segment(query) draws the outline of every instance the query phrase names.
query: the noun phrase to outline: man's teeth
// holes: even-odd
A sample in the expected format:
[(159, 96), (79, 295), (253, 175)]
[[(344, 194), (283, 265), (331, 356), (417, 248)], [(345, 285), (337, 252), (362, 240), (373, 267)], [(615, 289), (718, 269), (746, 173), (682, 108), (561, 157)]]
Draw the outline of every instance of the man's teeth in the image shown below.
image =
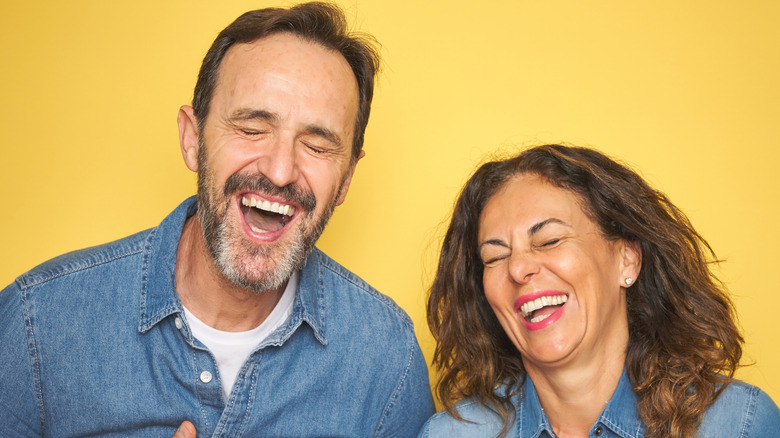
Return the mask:
[(255, 208), (266, 211), (288, 216), (292, 216), (295, 211), (295, 207), (291, 205), (283, 204), (276, 202), (271, 203), (269, 200), (258, 200), (254, 198), (249, 198), (245, 196), (242, 199), (242, 205)]
[[(542, 308), (546, 306), (555, 305), (560, 305), (565, 303), (568, 299), (568, 295), (558, 295), (554, 296), (543, 296), (534, 300), (524, 303), (521, 307), (521, 311), (524, 317), (526, 317), (533, 312)], [(539, 321), (545, 318), (544, 317), (540, 317)], [(533, 320), (530, 322), (539, 322)]]
[(264, 230), (263, 230), (254, 226), (250, 225), (251, 230), (258, 234), (265, 234), (269, 232), (270, 231)]

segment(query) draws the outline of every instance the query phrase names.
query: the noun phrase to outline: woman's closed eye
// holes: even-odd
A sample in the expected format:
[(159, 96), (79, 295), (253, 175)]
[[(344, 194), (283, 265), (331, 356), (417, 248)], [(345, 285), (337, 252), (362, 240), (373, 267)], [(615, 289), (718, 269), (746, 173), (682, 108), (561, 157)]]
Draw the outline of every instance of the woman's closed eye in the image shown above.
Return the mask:
[(480, 257), (484, 266), (488, 266), (496, 263), (502, 260), (506, 259), (511, 255), (508, 253), (492, 251), (484, 251)]

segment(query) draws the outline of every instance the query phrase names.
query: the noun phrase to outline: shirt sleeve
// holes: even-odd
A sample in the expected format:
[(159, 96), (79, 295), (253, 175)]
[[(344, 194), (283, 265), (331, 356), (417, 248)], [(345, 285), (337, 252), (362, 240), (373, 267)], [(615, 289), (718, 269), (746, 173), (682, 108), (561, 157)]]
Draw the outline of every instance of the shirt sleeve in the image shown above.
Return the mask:
[(31, 317), (25, 314), (20, 288), (15, 283), (0, 291), (0, 351), (0, 437), (31, 437), (42, 436), (42, 427), (33, 380), (32, 363), (30, 352), (34, 345), (31, 329), (29, 345), (25, 321)]
[(748, 425), (749, 429), (743, 436), (754, 438), (775, 436), (780, 433), (780, 410), (767, 393), (755, 387), (756, 390), (753, 398), (755, 411), (752, 415), (752, 423)]
[(770, 397), (763, 391), (757, 387), (735, 379), (724, 390), (712, 406), (707, 411), (698, 430), (699, 435), (703, 438), (718, 437), (730, 437), (755, 438), (776, 436), (780, 430), (780, 411)]
[(375, 437), (397, 437), (402, 438), (415, 437), (425, 422), (435, 411), (428, 378), (427, 366), (423, 355), (412, 330), (411, 330), (411, 353), (402, 377), (388, 404), (382, 419), (375, 433)]
[(499, 436), (503, 426), (503, 421), (497, 414), (474, 400), (462, 400), (455, 406), (463, 421), (457, 420), (445, 410), (440, 411), (428, 420), (419, 434), (417, 438), (490, 438)]

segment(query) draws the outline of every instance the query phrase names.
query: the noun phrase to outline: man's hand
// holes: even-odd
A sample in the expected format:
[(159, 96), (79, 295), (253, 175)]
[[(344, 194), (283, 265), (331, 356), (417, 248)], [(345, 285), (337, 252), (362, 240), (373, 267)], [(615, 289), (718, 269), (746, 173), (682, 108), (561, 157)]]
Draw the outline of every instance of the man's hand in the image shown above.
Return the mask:
[(196, 430), (193, 424), (188, 421), (184, 421), (176, 431), (173, 438), (196, 438)]

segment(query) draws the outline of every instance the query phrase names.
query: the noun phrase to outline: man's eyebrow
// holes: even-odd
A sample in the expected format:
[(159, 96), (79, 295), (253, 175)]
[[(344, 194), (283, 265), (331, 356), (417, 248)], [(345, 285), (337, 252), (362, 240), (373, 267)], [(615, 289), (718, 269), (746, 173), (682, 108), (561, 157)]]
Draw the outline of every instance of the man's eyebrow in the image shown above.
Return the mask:
[(342, 144), (340, 136), (331, 130), (322, 126), (316, 125), (309, 125), (305, 127), (304, 132), (308, 134), (317, 136), (321, 137), (330, 142), (336, 145), (340, 145)]
[(278, 114), (266, 110), (247, 108), (241, 108), (232, 113), (229, 119), (231, 121), (241, 121), (256, 120), (272, 122), (277, 122), (280, 118)]
[[(242, 121), (255, 120), (271, 122), (277, 122), (281, 119), (278, 114), (266, 110), (247, 108), (242, 108), (233, 112), (229, 119), (231, 122)], [(323, 138), (328, 141), (337, 145), (341, 145), (342, 141), (340, 136), (331, 130), (322, 126), (313, 124), (305, 127), (304, 130), (305, 134), (315, 135)]]

